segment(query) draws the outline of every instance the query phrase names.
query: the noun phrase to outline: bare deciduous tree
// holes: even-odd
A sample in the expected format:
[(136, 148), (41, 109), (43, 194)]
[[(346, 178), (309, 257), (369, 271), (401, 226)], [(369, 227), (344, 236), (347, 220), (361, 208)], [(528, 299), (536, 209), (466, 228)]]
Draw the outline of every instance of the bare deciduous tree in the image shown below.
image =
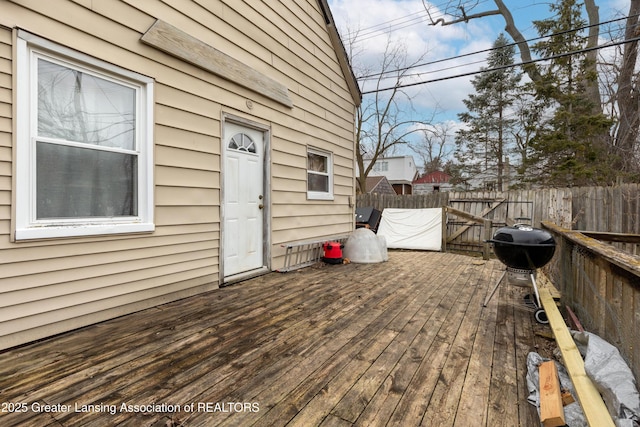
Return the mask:
[(410, 136), (422, 130), (419, 126), (425, 121), (412, 118), (412, 95), (405, 91), (402, 86), (406, 81), (411, 67), (424, 59), (424, 54), (416, 58), (410, 64), (406, 44), (388, 39), (384, 51), (375, 65), (376, 70), (375, 75), (365, 71), (370, 67), (360, 65), (357, 61), (359, 52), (354, 49), (357, 39), (357, 31), (345, 39), (348, 46), (347, 51), (352, 55), (350, 58), (355, 74), (363, 88), (363, 100), (357, 111), (356, 118), (356, 139), (359, 149), (355, 152), (359, 173), (358, 179), (361, 192), (366, 192), (366, 179), (378, 159), (394, 152), (398, 147), (408, 145)]
[(453, 140), (455, 131), (452, 122), (444, 122), (431, 125), (422, 130), (423, 135), (420, 141), (411, 145), (411, 149), (416, 153), (421, 160), (424, 168), (425, 174), (443, 169), (447, 160), (454, 150), (455, 144)]

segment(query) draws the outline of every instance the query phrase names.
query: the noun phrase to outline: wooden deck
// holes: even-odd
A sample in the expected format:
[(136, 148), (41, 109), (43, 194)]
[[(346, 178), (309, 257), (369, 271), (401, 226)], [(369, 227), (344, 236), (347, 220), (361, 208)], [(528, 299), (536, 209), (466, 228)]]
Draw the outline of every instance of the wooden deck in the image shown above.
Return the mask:
[(526, 354), (547, 341), (536, 333), (539, 326), (521, 300), (532, 289), (504, 282), (486, 309), (481, 302), (503, 271), (501, 263), (448, 253), (391, 251), (389, 262), (378, 264), (318, 265), (287, 273), (272, 273), (225, 288), (102, 323), (0, 353), (0, 426), (109, 426), (113, 425), (150, 426), (392, 426), (539, 426), (535, 409), (526, 402)]

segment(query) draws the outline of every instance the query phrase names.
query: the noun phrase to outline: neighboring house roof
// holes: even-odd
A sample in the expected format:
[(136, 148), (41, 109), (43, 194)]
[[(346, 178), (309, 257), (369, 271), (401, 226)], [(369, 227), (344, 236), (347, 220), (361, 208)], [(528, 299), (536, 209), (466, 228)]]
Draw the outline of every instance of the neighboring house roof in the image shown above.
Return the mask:
[(419, 178), (414, 181), (413, 184), (427, 184), (448, 183), (452, 177), (447, 174), (441, 171), (435, 171), (430, 173), (426, 174)]
[(395, 195), (396, 193), (392, 186), (389, 182), (386, 177), (382, 176), (368, 176), (366, 179), (366, 193), (389, 194)]

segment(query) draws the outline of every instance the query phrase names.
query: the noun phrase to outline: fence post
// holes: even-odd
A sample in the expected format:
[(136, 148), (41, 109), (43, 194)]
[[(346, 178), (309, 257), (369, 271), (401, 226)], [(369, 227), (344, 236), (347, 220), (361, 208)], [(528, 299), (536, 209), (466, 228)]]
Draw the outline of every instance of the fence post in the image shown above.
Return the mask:
[(441, 218), (442, 226), (441, 236), (442, 238), (442, 252), (446, 252), (447, 248), (447, 208), (446, 206), (442, 206), (442, 220)]
[(484, 229), (483, 250), (483, 260), (489, 260), (490, 254), (490, 245), (489, 241), (492, 237), (492, 219), (484, 219), (483, 222)]

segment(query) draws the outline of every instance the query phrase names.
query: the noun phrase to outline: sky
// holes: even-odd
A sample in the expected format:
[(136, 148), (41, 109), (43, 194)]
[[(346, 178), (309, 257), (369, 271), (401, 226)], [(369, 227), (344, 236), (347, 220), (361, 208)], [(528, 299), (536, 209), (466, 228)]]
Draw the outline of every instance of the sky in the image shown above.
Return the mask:
[[(425, 55), (421, 62), (432, 62), (489, 49), (500, 33), (504, 31), (505, 24), (502, 16), (487, 17), (453, 25), (430, 25), (429, 15), (434, 19), (442, 17), (446, 11), (461, 14), (458, 5), (463, 5), (467, 14), (496, 9), (493, 0), (392, 0), (328, 0), (337, 27), (346, 46), (349, 34), (358, 31), (360, 42), (353, 46), (359, 51), (357, 63), (367, 65), (369, 69), (380, 70), (378, 64), (388, 39), (404, 43), (408, 50), (408, 64), (413, 62), (421, 55)], [(474, 91), (470, 76), (446, 80), (414, 86), (406, 89), (413, 97), (413, 103), (417, 116), (435, 123), (447, 123), (455, 129), (460, 126), (456, 115), (466, 110), (462, 101)], [(550, 17), (549, 1), (529, 0), (503, 0), (514, 16), (516, 25), (526, 38), (538, 37), (532, 22)], [(414, 81), (425, 81), (479, 70), (485, 63), (487, 52), (445, 61), (421, 68), (422, 74), (413, 77)], [(600, 10), (600, 21), (619, 17), (628, 12), (629, 0), (597, 0)], [(373, 88), (361, 82), (361, 89), (365, 92)], [(425, 10), (425, 4), (429, 9), (429, 14)], [(517, 53), (515, 61), (520, 61)]]

